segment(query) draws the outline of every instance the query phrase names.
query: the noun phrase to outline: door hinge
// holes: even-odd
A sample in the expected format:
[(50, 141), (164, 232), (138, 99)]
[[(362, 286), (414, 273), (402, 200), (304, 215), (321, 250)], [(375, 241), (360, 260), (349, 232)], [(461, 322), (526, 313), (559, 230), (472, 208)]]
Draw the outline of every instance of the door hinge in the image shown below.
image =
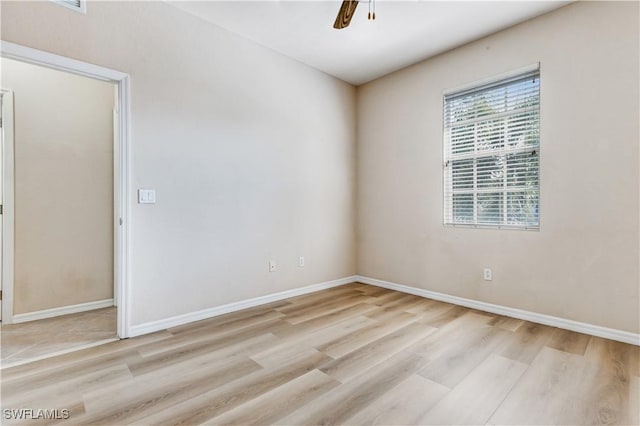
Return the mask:
[(4, 214), (3, 213), (3, 205), (0, 204), (0, 215)]
[(0, 300), (2, 300), (2, 290), (0, 290)]

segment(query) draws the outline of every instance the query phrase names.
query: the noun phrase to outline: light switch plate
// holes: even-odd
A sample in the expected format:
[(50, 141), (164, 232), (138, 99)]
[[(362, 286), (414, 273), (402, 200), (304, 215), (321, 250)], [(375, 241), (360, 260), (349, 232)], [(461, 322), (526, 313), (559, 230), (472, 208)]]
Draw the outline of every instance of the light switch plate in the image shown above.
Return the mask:
[(138, 192), (138, 200), (139, 204), (154, 204), (156, 201), (156, 194), (155, 190), (151, 189), (139, 189)]

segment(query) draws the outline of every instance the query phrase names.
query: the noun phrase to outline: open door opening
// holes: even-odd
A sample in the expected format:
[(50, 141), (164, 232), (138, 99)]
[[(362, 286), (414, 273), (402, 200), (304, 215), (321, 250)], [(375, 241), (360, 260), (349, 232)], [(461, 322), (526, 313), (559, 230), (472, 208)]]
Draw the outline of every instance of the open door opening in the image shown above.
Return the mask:
[[(128, 337), (127, 285), (128, 281), (129, 153), (129, 78), (126, 74), (2, 41), (3, 85), (16, 85), (2, 89), (2, 151), (0, 192), (2, 229), (2, 294), (1, 308), (3, 348), (2, 355), (3, 367), (116, 339)], [(58, 341), (41, 354), (36, 347), (7, 350), (12, 329), (24, 325), (39, 330), (38, 345), (42, 347), (43, 335), (57, 335)], [(75, 336), (61, 336), (66, 324), (74, 324)], [(12, 127), (23, 126), (22, 140), (14, 140)], [(81, 337), (81, 317), (88, 317), (87, 335)], [(46, 331), (47, 321), (60, 327), (54, 332)], [(110, 325), (109, 336), (100, 327), (99, 322)], [(76, 82), (76, 88), (64, 87), (62, 82)], [(16, 108), (9, 120), (8, 105)], [(48, 85), (44, 85), (44, 74), (52, 78)], [(13, 67), (17, 69), (12, 80), (8, 71)], [(13, 214), (20, 220), (13, 224)]]

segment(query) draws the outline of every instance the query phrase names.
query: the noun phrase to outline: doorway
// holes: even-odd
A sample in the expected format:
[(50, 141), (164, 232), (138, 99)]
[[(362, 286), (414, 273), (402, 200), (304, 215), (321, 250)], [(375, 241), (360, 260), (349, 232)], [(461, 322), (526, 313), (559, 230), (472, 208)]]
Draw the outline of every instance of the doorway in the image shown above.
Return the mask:
[[(114, 237), (114, 160), (113, 112), (115, 107), (115, 84), (1, 57), (2, 85), (13, 92), (14, 159), (14, 233), (13, 325), (3, 326), (2, 360), (9, 363), (44, 355), (60, 348), (76, 347), (116, 337), (116, 311), (114, 307), (113, 251)], [(67, 323), (61, 322), (61, 316), (81, 313)], [(97, 316), (98, 308), (107, 308), (103, 315)]]
[[(112, 245), (113, 261), (110, 267), (112, 271), (112, 305), (117, 299), (117, 330), (113, 335), (123, 339), (129, 336), (128, 311), (128, 272), (129, 222), (129, 131), (128, 127), (129, 117), (129, 78), (127, 74), (2, 41), (2, 57), (47, 68), (85, 77), (111, 84), (115, 89), (115, 108), (111, 111), (113, 139), (113, 177), (110, 185), (113, 191), (112, 219), (113, 231)], [(20, 317), (20, 312), (13, 312), (16, 307), (14, 289), (14, 278), (11, 274), (14, 265), (13, 248), (8, 242), (7, 231), (10, 227), (7, 220), (14, 212), (15, 204), (7, 198), (7, 186), (12, 187), (13, 183), (3, 179), (2, 185), (3, 213), (2, 217), (3, 225), (2, 245), (4, 249), (2, 255), (2, 322), (3, 328), (9, 324), (20, 322), (25, 317)], [(5, 115), (7, 100), (11, 93), (3, 90), (3, 115), (4, 125), (2, 129), (4, 154), (2, 175), (5, 177), (10, 174), (6, 166), (12, 162), (7, 160), (7, 151), (13, 146), (8, 141), (6, 124), (8, 120)], [(50, 309), (46, 314), (53, 317), (56, 313), (55, 309)]]

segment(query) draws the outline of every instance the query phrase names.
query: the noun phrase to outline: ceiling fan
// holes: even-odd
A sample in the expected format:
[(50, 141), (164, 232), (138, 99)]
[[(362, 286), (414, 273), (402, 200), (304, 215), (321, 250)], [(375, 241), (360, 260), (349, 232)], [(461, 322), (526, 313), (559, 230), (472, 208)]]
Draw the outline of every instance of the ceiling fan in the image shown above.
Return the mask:
[[(355, 12), (356, 8), (358, 4), (358, 0), (343, 0), (342, 4), (339, 10), (338, 14), (334, 23), (333, 28), (338, 29), (342, 29), (348, 27)], [(375, 0), (368, 0), (369, 8), (368, 19), (371, 20), (371, 19), (376, 20), (375, 9)]]

